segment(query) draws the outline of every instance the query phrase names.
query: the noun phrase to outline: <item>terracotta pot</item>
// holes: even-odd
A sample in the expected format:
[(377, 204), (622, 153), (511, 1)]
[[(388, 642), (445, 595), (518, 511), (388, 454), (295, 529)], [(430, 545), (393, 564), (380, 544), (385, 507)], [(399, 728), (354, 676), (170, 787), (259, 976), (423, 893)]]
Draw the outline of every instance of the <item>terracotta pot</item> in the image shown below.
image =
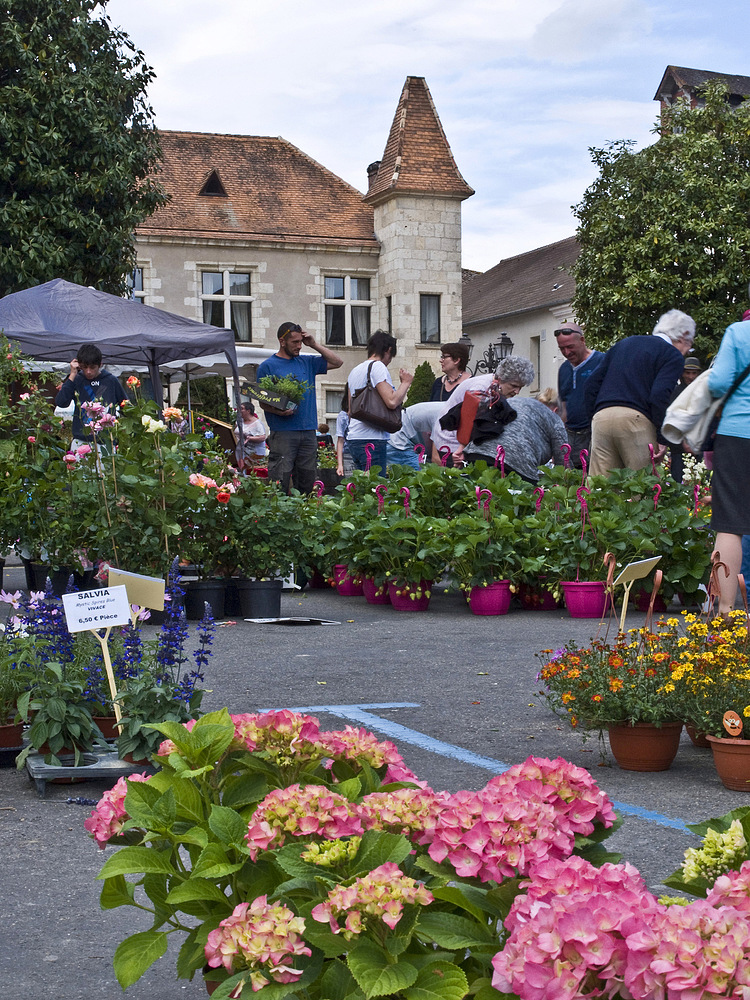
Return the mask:
[(697, 730), (689, 724), (685, 722), (685, 728), (692, 743), (697, 747), (704, 749), (710, 749), (711, 745), (706, 734)]
[(377, 586), (372, 578), (364, 577), (362, 581), (363, 592), (366, 600), (368, 603), (376, 605), (390, 604), (391, 603), (387, 584)]
[(334, 576), (337, 592), (342, 596), (363, 596), (363, 588), (361, 580), (357, 577), (351, 576), (347, 565), (341, 564), (334, 565)]
[(15, 749), (21, 747), (23, 740), (23, 727), (21, 723), (16, 724), (12, 723), (0, 725), (0, 748), (6, 749), (11, 748)]
[(563, 581), (561, 585), (564, 593), (566, 606), (571, 617), (582, 618), (601, 618), (605, 613), (607, 606), (607, 597), (604, 583), (599, 581)]
[(116, 715), (99, 717), (94, 716), (93, 720), (101, 732), (103, 737), (108, 740), (113, 740), (118, 738), (120, 734), (116, 724)]
[(484, 616), (504, 615), (508, 613), (511, 599), (510, 580), (500, 580), (487, 585), (470, 588), (469, 600), (470, 608), (473, 614)]
[[(431, 598), (425, 593), (431, 591), (432, 581), (423, 581), (419, 585), (389, 582), (388, 587), (389, 597), (395, 610), (412, 612), (427, 611)], [(416, 592), (422, 590), (422, 597), (416, 597)]]
[(726, 788), (736, 791), (750, 792), (750, 740), (731, 738), (718, 738), (707, 734), (707, 739), (712, 749), (715, 767), (722, 783)]
[(523, 608), (529, 610), (549, 611), (558, 609), (560, 605), (553, 595), (552, 592), (542, 587), (536, 587), (526, 584), (521, 584), (519, 588), (519, 599)]
[(646, 772), (668, 770), (677, 754), (683, 722), (666, 722), (659, 728), (650, 723), (640, 722), (633, 725), (624, 724), (608, 726), (608, 733), (611, 751), (619, 767), (624, 770)]

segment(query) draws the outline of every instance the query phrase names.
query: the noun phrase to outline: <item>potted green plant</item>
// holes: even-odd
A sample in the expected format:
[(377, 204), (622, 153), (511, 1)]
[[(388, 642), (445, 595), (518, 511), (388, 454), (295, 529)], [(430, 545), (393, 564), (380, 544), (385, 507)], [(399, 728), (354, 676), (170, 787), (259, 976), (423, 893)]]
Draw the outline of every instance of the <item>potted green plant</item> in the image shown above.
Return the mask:
[(84, 754), (91, 751), (95, 744), (102, 741), (102, 735), (94, 722), (81, 682), (66, 676), (64, 666), (60, 662), (49, 661), (40, 676), (35, 679), (32, 687), (18, 698), (18, 711), (23, 721), (30, 724), (27, 736), (28, 744), (17, 757), (17, 768), (22, 768), (30, 752), (34, 750), (43, 755), (45, 763), (61, 764), (61, 757), (72, 756), (72, 763), (77, 767), (85, 763)]
[(257, 384), (249, 386), (252, 396), (260, 401), (280, 410), (295, 410), (310, 387), (310, 384), (293, 376), (281, 376), (269, 375), (260, 379)]
[(391, 602), (397, 610), (420, 611), (426, 610), (430, 601), (433, 582), (441, 578), (451, 558), (452, 546), (447, 519), (428, 516), (406, 516), (402, 513), (376, 520), (362, 538), (359, 552), (355, 556), (352, 565), (377, 581), (383, 578), (387, 583)]
[(297, 498), (283, 495), (276, 484), (255, 481), (250, 484), (242, 483), (237, 493), (228, 504), (230, 523), (228, 541), (232, 554), (232, 562), (240, 575), (236, 582), (243, 616), (251, 618), (279, 617), (281, 594), (283, 579), (290, 574), (295, 563), (302, 553), (302, 547), (298, 540), (298, 512), (300, 503)]
[[(538, 654), (542, 662), (539, 678), (542, 684), (539, 694), (556, 715), (583, 732), (607, 729), (612, 751), (620, 767), (627, 770), (663, 770), (670, 766), (677, 751), (682, 723), (683, 706), (671, 687), (672, 665), (679, 652), (677, 635), (671, 627), (655, 633), (644, 627), (618, 635), (612, 644), (596, 638), (583, 648), (571, 643), (557, 650), (545, 650)], [(662, 748), (650, 745), (660, 743), (663, 737), (666, 745)]]
[(486, 511), (478, 511), (453, 518), (449, 523), (449, 535), (452, 545), (450, 572), (469, 600), (472, 613), (480, 615), (506, 614), (508, 610), (511, 598), (511, 589), (515, 582), (520, 563), (515, 543), (520, 528), (513, 518), (504, 513), (491, 513), (489, 503)]

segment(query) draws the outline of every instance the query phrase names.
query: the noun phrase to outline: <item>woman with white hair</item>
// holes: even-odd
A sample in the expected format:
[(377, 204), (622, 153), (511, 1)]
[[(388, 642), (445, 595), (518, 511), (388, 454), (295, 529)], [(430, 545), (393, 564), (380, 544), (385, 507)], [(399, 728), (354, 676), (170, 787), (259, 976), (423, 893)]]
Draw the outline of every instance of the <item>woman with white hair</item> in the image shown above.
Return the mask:
[(457, 422), (448, 419), (447, 424), (456, 423), (454, 428), (445, 427), (442, 423), (452, 409), (462, 404), (467, 391), (486, 395), (490, 398), (512, 398), (533, 381), (535, 376), (534, 366), (527, 358), (511, 356), (499, 362), (493, 375), (475, 376), (461, 383), (436, 417), (431, 436), (433, 443), (433, 461), (440, 462), (439, 449), (449, 447), (452, 455), (458, 452), (459, 458), (463, 450), (458, 441), (456, 432)]

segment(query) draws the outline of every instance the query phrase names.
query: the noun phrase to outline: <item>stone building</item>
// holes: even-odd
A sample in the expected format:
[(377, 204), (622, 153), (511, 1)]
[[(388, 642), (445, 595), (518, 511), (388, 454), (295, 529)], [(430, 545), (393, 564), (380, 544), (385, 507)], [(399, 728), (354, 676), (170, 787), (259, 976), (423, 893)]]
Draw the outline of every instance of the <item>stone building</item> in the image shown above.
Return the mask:
[(458, 171), (424, 78), (407, 77), (382, 158), (368, 168), (368, 192), (364, 195), (283, 138), (161, 131), (164, 157), (160, 179), (172, 200), (137, 229), (137, 263), (133, 294), (151, 305), (234, 330), (241, 364), (258, 362), (258, 348), (277, 350), (276, 330), (283, 321), (294, 320), (344, 357), (344, 367), (317, 381), (320, 419), (336, 417), (348, 371), (365, 358), (367, 337), (377, 328), (389, 329), (399, 341), (399, 356), (394, 364), (412, 369), (426, 359), (438, 370), (439, 343), (459, 339), (461, 332), (461, 202), (474, 193)]

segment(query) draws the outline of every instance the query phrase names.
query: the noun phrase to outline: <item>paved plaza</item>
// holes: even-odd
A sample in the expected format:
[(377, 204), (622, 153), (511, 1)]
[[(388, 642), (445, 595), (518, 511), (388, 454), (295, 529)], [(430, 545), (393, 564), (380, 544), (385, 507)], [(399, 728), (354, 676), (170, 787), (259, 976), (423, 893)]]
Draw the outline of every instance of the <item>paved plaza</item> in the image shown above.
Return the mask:
[[(639, 868), (652, 889), (681, 862), (684, 849), (697, 841), (682, 824), (721, 814), (750, 800), (723, 788), (715, 774), (710, 751), (695, 749), (684, 733), (676, 761), (667, 773), (637, 774), (619, 770), (610, 758), (603, 758), (595, 735), (585, 743), (552, 715), (536, 696), (537, 650), (589, 639), (598, 622), (570, 619), (565, 612), (530, 612), (514, 609), (504, 618), (473, 617), (460, 596), (436, 592), (427, 614), (409, 614), (367, 604), (363, 598), (342, 598), (332, 591), (307, 591), (283, 596), (282, 615), (335, 619), (339, 626), (255, 625), (241, 620), (217, 628), (214, 657), (206, 674), (204, 710), (228, 706), (231, 712), (250, 712), (270, 708), (290, 708), (313, 712), (328, 730), (359, 724), (396, 743), (407, 764), (435, 789), (480, 788), (492, 775), (530, 755), (565, 758), (588, 769), (625, 815), (624, 827), (607, 843)], [(122, 938), (148, 925), (133, 908), (99, 911), (97, 874), (106, 854), (98, 851), (81, 826), (91, 809), (65, 802), (69, 796), (99, 797), (107, 783), (91, 781), (71, 786), (52, 785), (42, 800), (25, 774), (7, 766), (0, 770), (0, 823), (2, 936), (0, 946), (0, 977), (15, 1000), (110, 1000), (123, 994), (112, 973), (112, 953)], [(125, 996), (137, 1000), (206, 996), (203, 982), (176, 981), (172, 948)], [(632, 615), (629, 626), (642, 624), (642, 616)]]

